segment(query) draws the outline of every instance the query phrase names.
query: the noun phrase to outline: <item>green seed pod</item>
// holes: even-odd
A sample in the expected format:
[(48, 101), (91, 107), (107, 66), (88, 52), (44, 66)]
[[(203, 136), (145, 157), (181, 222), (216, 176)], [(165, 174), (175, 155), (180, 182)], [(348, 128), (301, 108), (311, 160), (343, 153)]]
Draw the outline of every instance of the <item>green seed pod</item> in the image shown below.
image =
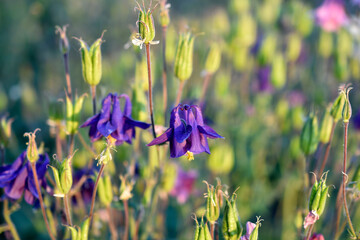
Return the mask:
[(301, 50), (302, 45), (301, 38), (297, 33), (293, 33), (289, 36), (288, 40), (287, 53), (287, 59), (291, 62), (295, 62), (299, 57)]
[(69, 226), (66, 225), (66, 227), (70, 230), (71, 234), (71, 240), (78, 240), (78, 233), (75, 227)]
[(137, 23), (139, 28), (139, 34), (141, 39), (143, 43), (148, 44), (153, 41), (153, 40), (155, 37), (155, 28), (154, 24), (153, 15), (152, 17), (153, 10), (148, 9), (148, 11), (145, 11), (147, 10), (141, 8), (139, 4), (138, 6), (139, 14)]
[(286, 63), (284, 58), (281, 53), (277, 53), (274, 57), (272, 64), (271, 78), (271, 82), (275, 88), (281, 88), (285, 85), (286, 81)]
[(107, 175), (104, 177), (99, 179), (98, 188), (98, 193), (101, 203), (105, 205), (106, 206), (110, 205), (113, 199), (113, 194), (111, 181), (111, 177), (108, 175)]
[(310, 206), (311, 206), (310, 208), (311, 210), (309, 211), (315, 211), (317, 212), (319, 205), (319, 204), (321, 197), (321, 187), (318, 187), (317, 191)]
[(90, 218), (88, 218), (90, 217), (86, 218), (81, 227), (81, 240), (86, 240), (88, 239), (88, 235), (90, 222)]
[(348, 89), (347, 90), (347, 95), (345, 103), (343, 110), (343, 121), (344, 123), (348, 123), (352, 115), (352, 109), (351, 104), (349, 98), (349, 91), (352, 89), (350, 88)]
[(82, 108), (84, 99), (86, 95), (87, 94), (84, 94), (80, 97), (75, 96), (75, 102), (74, 106), (68, 95), (66, 97), (66, 126), (67, 134), (72, 135), (76, 134), (78, 130), (80, 119), (80, 115)]
[(319, 53), (322, 57), (327, 58), (332, 54), (333, 46), (333, 38), (331, 33), (323, 31), (321, 31), (319, 39), (319, 48), (318, 46)]
[(190, 78), (191, 75), (193, 70), (193, 55), (194, 41), (195, 37), (189, 32), (188, 33), (182, 34), (180, 36), (175, 59), (174, 68), (174, 72), (176, 77), (181, 81), (185, 81)]
[(211, 46), (211, 47), (206, 60), (205, 67), (206, 72), (210, 74), (214, 74), (218, 69), (220, 65), (221, 61), (221, 50), (219, 45), (215, 43), (214, 42)]
[(90, 48), (88, 46), (82, 39), (77, 39), (79, 42), (81, 47), (80, 52), (81, 50), (82, 71), (83, 77), (86, 83), (87, 82), (90, 86), (94, 86), (98, 85), (101, 79), (102, 73), (102, 62), (101, 49), (101, 45), (103, 41), (102, 39), (104, 32), (103, 33), (100, 38), (99, 38), (94, 42)]
[(239, 16), (239, 21), (236, 35), (235, 39), (236, 43), (237, 44), (243, 48), (248, 48), (252, 46), (255, 43), (257, 35), (257, 25), (256, 21), (253, 16), (249, 13), (244, 13)]
[(319, 140), (324, 144), (325, 144), (329, 142), (331, 133), (334, 120), (330, 113), (331, 107), (332, 106), (329, 106), (326, 111), (323, 119), (320, 131)]
[(328, 194), (329, 186), (326, 187), (322, 189), (322, 190), (320, 199), (317, 211), (317, 213), (320, 217), (321, 216), (325, 208), (326, 201), (328, 197)]
[(297, 1), (296, 2), (292, 2), (292, 7), (294, 12), (293, 17), (293, 24), (294, 24), (297, 31), (304, 37), (308, 36), (312, 31), (313, 27), (313, 19), (310, 15), (309, 13), (311, 10), (308, 6), (301, 2)]
[(213, 185), (209, 185), (206, 181), (203, 182), (207, 184), (207, 203), (206, 216), (209, 222), (213, 224), (214, 224), (219, 217), (220, 215), (220, 210), (219, 201), (217, 193), (218, 191), (218, 187), (216, 188), (215, 189)]
[(263, 221), (259, 218), (261, 217), (258, 217), (255, 228), (253, 230), (250, 235), (250, 236), (249, 240), (258, 240), (258, 235), (259, 227), (261, 226), (260, 222)]
[(345, 91), (341, 90), (339, 95), (334, 102), (330, 111), (331, 116), (334, 118), (335, 123), (339, 121), (342, 117), (342, 115), (346, 99), (346, 95)]
[(306, 121), (302, 130), (300, 140), (300, 146), (305, 155), (309, 155), (315, 152), (316, 149), (318, 144), (318, 126), (317, 117), (313, 115), (310, 115)]
[(174, 186), (176, 181), (177, 171), (177, 167), (175, 164), (167, 163), (165, 165), (161, 183), (162, 189), (168, 193), (172, 190)]
[(196, 219), (196, 215), (195, 218), (194, 218), (196, 222), (196, 228), (195, 233), (194, 240), (198, 240), (200, 235), (201, 228), (199, 224)]
[(312, 204), (316, 195), (319, 185), (318, 181), (316, 179), (315, 182), (312, 188), (309, 200), (309, 211), (311, 211)]
[(64, 115), (64, 110), (63, 101), (59, 100), (53, 101), (55, 100), (50, 100), (49, 109), (49, 120), (54, 123), (58, 123), (62, 121), (63, 120), (65, 116)]
[(224, 211), (223, 224), (222, 229), (224, 238), (227, 240), (236, 240), (240, 238), (242, 231), (239, 218), (238, 217), (238, 213), (236, 207), (235, 200), (233, 197), (230, 202), (229, 199), (226, 199), (225, 207)]
[(212, 238), (209, 230), (208, 225), (206, 222), (204, 226), (205, 234), (205, 240), (212, 240)]
[(33, 132), (25, 133), (24, 136), (29, 138), (29, 140), (27, 144), (28, 145), (27, 150), (27, 159), (30, 161), (28, 162), (35, 163), (39, 158), (39, 154), (35, 139), (36, 137), (35, 133), (39, 130), (41, 129), (37, 129)]

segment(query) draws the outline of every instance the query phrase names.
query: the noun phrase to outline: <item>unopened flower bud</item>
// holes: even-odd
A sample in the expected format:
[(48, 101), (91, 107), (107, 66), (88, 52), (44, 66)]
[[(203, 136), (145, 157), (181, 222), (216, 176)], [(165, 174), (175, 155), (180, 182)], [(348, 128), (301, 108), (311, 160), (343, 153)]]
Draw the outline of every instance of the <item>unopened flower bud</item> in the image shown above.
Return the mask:
[(233, 194), (230, 200), (227, 197), (226, 199), (224, 213), (222, 230), (224, 238), (227, 240), (235, 240), (239, 239), (242, 233), (242, 229), (238, 212), (236, 205), (236, 196), (237, 195)]
[(320, 132), (319, 140), (324, 144), (328, 143), (330, 139), (332, 128), (334, 120), (330, 113), (330, 106), (329, 106), (326, 111), (323, 119), (321, 127)]
[(3, 116), (0, 121), (0, 145), (4, 147), (6, 147), (8, 144), (11, 137), (11, 132), (12, 134), (11, 128), (12, 122), (13, 124), (14, 119), (10, 118), (11, 119), (8, 119), (4, 116)]
[[(252, 229), (251, 232), (251, 233), (248, 239), (251, 240), (258, 240), (258, 237), (259, 233), (258, 235), (259, 228), (261, 225), (262, 218), (261, 220), (260, 217), (257, 217), (257, 221), (256, 224), (255, 224), (248, 222), (246, 225), (247, 230), (247, 234), (246, 235), (250, 234), (249, 233), (248, 228)], [(252, 226), (250, 227), (248, 227), (248, 223), (252, 224)], [(256, 226), (253, 226), (254, 225)]]
[(206, 181), (202, 181), (206, 184), (207, 184), (207, 192), (206, 196), (207, 200), (206, 209), (206, 216), (209, 222), (213, 224), (214, 224), (219, 217), (220, 215), (220, 209), (218, 195), (218, 185), (216, 188), (212, 185), (209, 185)]
[(280, 53), (276, 53), (272, 61), (271, 81), (271, 82), (275, 88), (281, 88), (285, 85), (286, 81), (286, 63), (284, 58), (282, 54)]
[(310, 115), (306, 121), (302, 130), (300, 140), (300, 146), (305, 155), (309, 155), (315, 152), (316, 149), (318, 145), (318, 124), (317, 117), (313, 115)]
[(77, 39), (81, 46), (81, 50), (82, 72), (84, 80), (91, 86), (95, 86), (98, 85), (101, 79), (102, 73), (102, 62), (101, 49), (101, 45), (103, 42), (103, 35), (105, 31), (104, 31), (101, 36), (101, 37), (96, 40), (91, 46), (89, 49), (88, 45), (81, 39)]
[(346, 94), (344, 90), (342, 89), (341, 88), (339, 95), (334, 102), (330, 111), (331, 116), (333, 117), (335, 122), (338, 122), (342, 117), (342, 115), (346, 99)]
[(113, 193), (112, 188), (111, 179), (110, 175), (106, 175), (105, 177), (99, 179), (98, 188), (98, 193), (101, 203), (105, 205), (106, 206), (110, 205), (113, 199)]
[(39, 159), (39, 155), (38, 150), (35, 139), (36, 137), (36, 135), (35, 135), (37, 131), (40, 131), (39, 127), (38, 129), (37, 129), (33, 132), (25, 133), (24, 136), (29, 138), (29, 140), (27, 144), (28, 145), (27, 150), (27, 157), (30, 162), (30, 163), (34, 163)]
[(205, 65), (205, 71), (210, 74), (214, 74), (218, 69), (220, 65), (221, 61), (221, 51), (220, 47), (217, 43), (213, 43), (208, 54)]
[(181, 81), (185, 81), (190, 78), (191, 75), (193, 70), (193, 55), (194, 41), (195, 37), (189, 32), (187, 33), (181, 34), (180, 37), (177, 49), (174, 66), (174, 72), (176, 77)]
[(60, 34), (60, 40), (59, 42), (60, 50), (63, 54), (67, 54), (69, 51), (69, 43), (68, 39), (66, 35), (67, 25), (66, 25), (61, 28), (60, 26), (56, 26), (56, 33)]
[(348, 88), (346, 91), (346, 97), (345, 104), (343, 110), (343, 121), (344, 123), (348, 123), (352, 115), (352, 109), (349, 97), (349, 93), (352, 88)]
[(197, 224), (195, 233), (194, 240), (212, 240), (212, 239), (207, 223), (204, 223), (203, 219), (202, 218), (200, 225), (197, 221), (195, 217), (196, 223)]
[(79, 126), (80, 118), (80, 114), (82, 109), (83, 103), (85, 96), (87, 96), (88, 95), (84, 94), (80, 97), (75, 96), (74, 105), (68, 95), (66, 95), (66, 130), (69, 135), (72, 135), (77, 133)]

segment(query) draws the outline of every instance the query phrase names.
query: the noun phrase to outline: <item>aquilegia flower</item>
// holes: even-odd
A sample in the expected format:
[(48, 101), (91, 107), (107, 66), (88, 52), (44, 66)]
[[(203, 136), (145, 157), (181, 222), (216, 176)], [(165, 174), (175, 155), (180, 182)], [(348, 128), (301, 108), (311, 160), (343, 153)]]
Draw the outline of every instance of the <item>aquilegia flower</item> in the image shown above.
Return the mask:
[(336, 31), (348, 21), (348, 18), (346, 14), (342, 0), (325, 0), (320, 7), (318, 7), (315, 11), (315, 17), (316, 21), (325, 31), (332, 32)]
[(218, 134), (210, 127), (204, 124), (203, 118), (201, 110), (198, 106), (194, 105), (184, 105), (180, 104), (172, 110), (171, 114), (170, 123), (170, 127), (160, 136), (156, 138), (146, 146), (151, 146), (161, 144), (167, 141), (171, 142), (170, 143), (170, 158), (177, 158), (187, 154), (188, 160), (193, 160), (193, 154), (198, 154), (204, 152), (210, 154), (207, 138), (224, 138)]
[[(4, 188), (4, 193), (7, 198), (16, 200), (20, 198), (24, 194), (25, 201), (30, 204), (33, 205), (38, 198), (38, 194), (36, 188), (32, 170), (31, 167), (31, 163), (27, 159), (26, 154), (26, 150), (11, 164), (0, 167), (0, 188)], [(38, 159), (36, 163), (36, 169), (40, 186), (46, 188), (45, 174), (46, 172), (47, 166), (49, 163), (49, 158), (47, 154), (41, 154)]]
[[(130, 144), (132, 143), (132, 138), (135, 138), (135, 127), (139, 127), (143, 129), (147, 128), (151, 125), (143, 122), (136, 121), (131, 118), (131, 103), (129, 97), (125, 94), (120, 95), (109, 93), (107, 97), (103, 100), (101, 112), (90, 118), (84, 123), (79, 127), (85, 127), (90, 126), (89, 135), (92, 142), (99, 140), (103, 137), (107, 137), (111, 136), (115, 140), (115, 144), (118, 145), (122, 144), (124, 141)], [(123, 111), (121, 110), (120, 105), (120, 100), (122, 97), (125, 101)]]
[(245, 236), (243, 236), (242, 235), (241, 240), (248, 240), (250, 239), (250, 235), (251, 235), (256, 226), (256, 224), (248, 221), (246, 224), (246, 232)]

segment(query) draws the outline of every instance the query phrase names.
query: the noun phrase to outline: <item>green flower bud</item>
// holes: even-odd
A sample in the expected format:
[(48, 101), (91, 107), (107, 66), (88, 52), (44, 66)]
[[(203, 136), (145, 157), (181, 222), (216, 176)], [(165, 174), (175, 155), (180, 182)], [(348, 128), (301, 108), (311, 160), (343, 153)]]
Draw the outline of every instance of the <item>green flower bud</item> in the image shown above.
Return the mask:
[(39, 158), (39, 154), (35, 139), (36, 137), (36, 135), (35, 135), (37, 131), (41, 131), (40, 130), (38, 127), (34, 132), (25, 133), (24, 136), (29, 138), (29, 140), (27, 144), (28, 145), (27, 150), (27, 157), (30, 162), (31, 163), (35, 163)]
[(159, 21), (162, 27), (166, 27), (168, 26), (170, 22), (169, 9), (171, 5), (167, 3), (167, 0), (164, 0), (160, 1), (160, 14)]
[(9, 118), (11, 119), (7, 119), (6, 116), (3, 116), (0, 121), (0, 145), (4, 147), (6, 147), (8, 144), (11, 137), (12, 131), (11, 126), (14, 120), (15, 119)]
[(56, 190), (54, 196), (59, 197), (63, 197), (67, 194), (68, 194), (71, 189), (73, 183), (72, 170), (72, 161), (73, 157), (76, 152), (76, 150), (73, 154), (66, 159), (61, 162), (56, 161), (51, 164), (53, 165), (49, 165), (51, 168), (53, 172), (54, 177), (57, 189)]
[(314, 153), (317, 148), (319, 138), (318, 133), (318, 124), (317, 117), (313, 115), (310, 115), (306, 121), (302, 130), (300, 140), (300, 146), (305, 155), (309, 155), (313, 153)]
[(330, 113), (331, 107), (332, 106), (329, 106), (326, 111), (323, 119), (321, 127), (320, 132), (319, 140), (324, 144), (328, 143), (330, 139), (332, 128), (334, 121), (334, 120)]
[(272, 62), (276, 51), (277, 42), (277, 38), (275, 34), (270, 34), (266, 36), (262, 45), (260, 51), (258, 58), (260, 65), (265, 65)]
[(197, 225), (196, 228), (195, 233), (194, 240), (212, 240), (211, 236), (207, 223), (204, 223), (203, 219), (202, 218), (200, 225), (196, 219), (196, 215), (194, 219), (195, 220)]
[(313, 19), (309, 13), (312, 10), (306, 5), (305, 5), (301, 2), (295, 1), (297, 2), (292, 2), (292, 7), (294, 12), (293, 17), (293, 25), (294, 23), (296, 29), (301, 35), (305, 37), (309, 35), (312, 31), (313, 27)]
[(275, 88), (281, 88), (285, 85), (286, 81), (286, 63), (284, 58), (281, 53), (277, 53), (274, 57), (272, 64), (271, 78), (271, 82)]
[(219, 45), (214, 43), (213, 43), (208, 54), (205, 65), (205, 71), (210, 74), (214, 74), (218, 69), (220, 65), (221, 61), (221, 50)]
[(84, 94), (82, 96), (78, 98), (76, 95), (74, 105), (68, 95), (66, 95), (66, 126), (67, 134), (72, 135), (76, 134), (78, 130), (80, 119), (80, 114), (82, 109), (83, 103), (85, 96), (87, 96), (88, 95)]
[(301, 43), (301, 38), (297, 33), (293, 33), (289, 36), (288, 40), (287, 53), (287, 58), (290, 62), (294, 62), (298, 59), (301, 52), (302, 42)]
[(187, 33), (181, 34), (180, 37), (177, 49), (174, 66), (174, 72), (176, 77), (181, 81), (185, 81), (190, 78), (193, 68), (193, 55), (194, 41), (195, 37), (189, 32)]
[(242, 233), (242, 229), (239, 216), (236, 205), (236, 196), (237, 195), (233, 194), (230, 200), (227, 197), (226, 199), (224, 213), (222, 230), (224, 238), (227, 240), (235, 240), (239, 239)]
[(68, 39), (66, 35), (67, 25), (66, 25), (61, 28), (60, 26), (56, 26), (56, 33), (60, 34), (60, 50), (63, 54), (67, 54), (69, 51), (69, 43)]
[(247, 12), (250, 6), (249, 0), (244, 0), (240, 1), (236, 0), (231, 0), (230, 4), (228, 5), (230, 6), (229, 10), (234, 11), (236, 13), (242, 13)]
[(105, 31), (104, 31), (101, 36), (101, 37), (96, 40), (91, 46), (89, 49), (88, 45), (82, 39), (78, 39), (76, 38), (79, 42), (81, 47), (80, 52), (81, 50), (82, 71), (83, 77), (86, 83), (87, 82), (90, 86), (94, 86), (98, 85), (101, 79), (102, 73), (102, 64), (101, 49), (101, 45), (103, 42), (103, 35)]
[(309, 212), (312, 212), (318, 216), (321, 216), (325, 208), (326, 202), (327, 199), (329, 195), (328, 194), (329, 186), (326, 186), (326, 183), (327, 173), (328, 172), (324, 173), (319, 183), (316, 179), (314, 184), (315, 185), (313, 185), (309, 200)]
[(352, 88), (348, 88), (346, 91), (346, 99), (345, 104), (343, 110), (343, 121), (344, 123), (348, 123), (352, 115), (352, 109), (351, 104), (349, 98), (349, 93)]
[(212, 153), (209, 157), (208, 162), (207, 160), (208, 168), (215, 174), (228, 174), (233, 168), (235, 159), (234, 158), (234, 150), (229, 145), (225, 144), (221, 144), (220, 146), (215, 146), (211, 149), (211, 153)]
[(261, 225), (261, 223), (259, 223), (263, 220), (259, 218), (261, 217), (258, 217), (257, 220), (256, 225), (251, 234), (249, 240), (258, 240), (258, 234), (259, 228)]
[(340, 91), (339, 95), (334, 102), (330, 111), (331, 116), (334, 118), (335, 123), (339, 121), (342, 117), (342, 114), (344, 107), (346, 99), (346, 94), (344, 90), (342, 89), (340, 89)]
[(220, 211), (219, 200), (218, 191), (221, 186), (217, 186), (216, 189), (213, 185), (209, 185), (206, 181), (202, 181), (207, 185), (207, 194), (205, 195), (207, 199), (206, 215), (207, 219), (210, 223), (214, 224), (219, 217), (220, 215)]
[(333, 46), (333, 38), (331, 33), (325, 31), (321, 31), (319, 39), (319, 53), (322, 57), (327, 58), (332, 54)]
[(101, 203), (105, 205), (106, 206), (110, 205), (113, 199), (113, 194), (111, 181), (111, 177), (108, 175), (107, 175), (104, 177), (99, 179), (98, 188), (98, 193)]
[(360, 77), (360, 66), (359, 68), (360, 63), (358, 59), (354, 58), (351, 58), (350, 63), (350, 67), (353, 78), (357, 79), (357, 81)]

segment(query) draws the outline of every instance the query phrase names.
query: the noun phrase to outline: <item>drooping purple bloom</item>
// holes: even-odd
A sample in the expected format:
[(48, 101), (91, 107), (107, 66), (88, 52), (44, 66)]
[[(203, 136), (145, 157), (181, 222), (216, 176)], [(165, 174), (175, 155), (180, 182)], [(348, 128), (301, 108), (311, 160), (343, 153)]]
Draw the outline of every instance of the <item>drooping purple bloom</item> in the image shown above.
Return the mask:
[[(115, 144), (118, 145), (122, 144), (124, 141), (130, 144), (132, 143), (132, 138), (135, 138), (135, 127), (139, 127), (143, 129), (147, 128), (151, 125), (143, 122), (136, 121), (131, 118), (131, 102), (128, 96), (125, 94), (120, 95), (109, 93), (104, 99), (102, 103), (102, 108), (100, 113), (90, 118), (83, 123), (80, 127), (85, 127), (90, 126), (89, 135), (92, 142), (96, 141), (104, 137), (108, 137), (109, 135), (116, 140)], [(120, 99), (124, 99), (125, 102), (123, 110), (121, 109), (120, 104)]]
[(194, 105), (184, 105), (180, 104), (172, 110), (171, 114), (170, 123), (170, 127), (161, 135), (148, 144), (147, 146), (151, 146), (161, 144), (168, 141), (170, 142), (170, 158), (177, 158), (182, 156), (186, 154), (192, 155), (193, 154), (198, 154), (204, 152), (210, 154), (207, 138), (224, 138), (218, 134), (210, 127), (204, 124), (203, 118), (201, 110), (198, 106)]
[(344, 8), (343, 1), (341, 0), (324, 0), (324, 1), (321, 6), (318, 7), (315, 11), (315, 15), (316, 21), (325, 31), (332, 32), (336, 31), (346, 23), (347, 23), (348, 19)]
[(253, 223), (248, 221), (246, 224), (246, 232), (245, 236), (242, 236), (240, 240), (249, 240), (252, 233), (256, 226), (257, 225)]
[(181, 167), (177, 167), (177, 176), (175, 184), (173, 188), (170, 193), (171, 196), (176, 197), (178, 203), (183, 204), (184, 204), (193, 192), (194, 190), (194, 185), (196, 181), (198, 175), (196, 170), (184, 171)]
[[(0, 187), (4, 189), (5, 196), (10, 199), (16, 200), (20, 198), (24, 194), (25, 201), (30, 204), (33, 205), (38, 198), (38, 194), (36, 188), (33, 174), (30, 163), (27, 159), (26, 154), (26, 150), (11, 164), (0, 167)], [(47, 185), (45, 179), (45, 175), (47, 167), (49, 163), (49, 158), (47, 154), (41, 154), (36, 164), (36, 169), (40, 186), (41, 186), (45, 189)]]

